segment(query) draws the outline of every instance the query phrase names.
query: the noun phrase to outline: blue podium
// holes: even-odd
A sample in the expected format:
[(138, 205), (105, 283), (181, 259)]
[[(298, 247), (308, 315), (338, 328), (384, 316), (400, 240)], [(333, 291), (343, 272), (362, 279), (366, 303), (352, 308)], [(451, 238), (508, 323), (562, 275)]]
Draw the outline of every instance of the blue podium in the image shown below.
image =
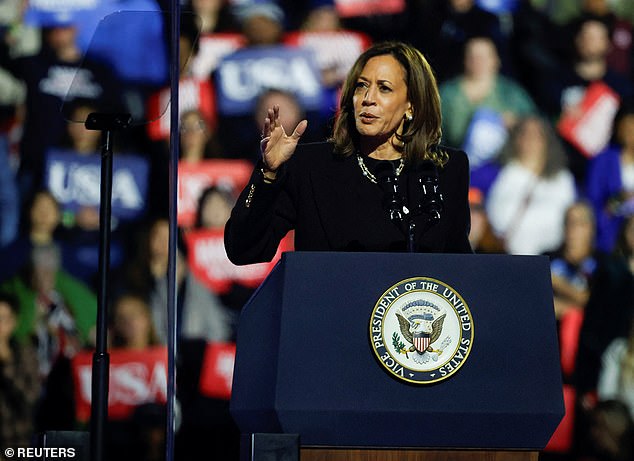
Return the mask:
[(536, 256), (366, 253), (288, 252), (246, 304), (239, 323), (231, 412), (243, 434), (299, 434), (302, 451), (329, 449), (357, 453), (348, 458), (327, 457), (322, 459), (390, 459), (385, 453), (375, 458), (357, 455), (379, 450), (402, 450), (425, 453), (454, 451), (477, 455), (485, 451), (535, 454), (546, 445), (564, 414), (561, 377), (548, 257)]

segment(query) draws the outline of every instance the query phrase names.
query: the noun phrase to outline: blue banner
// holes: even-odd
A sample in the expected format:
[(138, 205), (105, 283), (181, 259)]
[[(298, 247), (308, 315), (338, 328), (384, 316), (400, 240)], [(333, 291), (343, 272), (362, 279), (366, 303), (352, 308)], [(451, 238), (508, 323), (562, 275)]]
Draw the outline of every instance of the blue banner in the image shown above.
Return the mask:
[[(75, 212), (82, 207), (99, 207), (100, 199), (100, 182), (101, 158), (98, 154), (88, 155), (81, 155), (72, 151), (54, 149), (47, 151), (45, 173), (45, 183), (47, 187), (60, 203), (64, 211)], [(112, 211), (113, 217), (123, 220), (132, 220), (142, 217), (145, 212), (147, 204), (149, 166), (147, 160), (137, 155), (127, 155), (115, 154), (113, 161)]]
[(169, 73), (168, 66), (166, 35), (164, 31), (164, 23), (169, 21), (169, 17), (160, 11), (155, 0), (31, 0), (25, 14), (25, 21), (36, 26), (75, 26), (77, 31), (77, 45), (86, 56), (108, 64), (122, 81), (127, 82), (162, 85), (167, 82)]
[(218, 97), (218, 109), (221, 114), (230, 116), (247, 115), (253, 111), (255, 102), (259, 94), (266, 89), (281, 89), (295, 94), (304, 110), (320, 110), (328, 101), (324, 96), (320, 73), (311, 50), (297, 47), (274, 46), (241, 49), (225, 57), (220, 61), (216, 73), (216, 86)]
[(495, 14), (500, 14), (513, 12), (517, 8), (518, 4), (518, 0), (476, 0), (475, 4), (481, 8)]
[(508, 133), (501, 114), (492, 109), (485, 107), (481, 107), (476, 110), (471, 119), (465, 138), (463, 149), (469, 157), (470, 161), (470, 168), (474, 169), (488, 162), (494, 160), (507, 139)]
[(26, 9), (24, 19), (26, 23), (41, 27), (48, 27), (72, 25), (78, 25), (78, 13), (97, 10), (103, 2), (114, 0), (30, 0)]

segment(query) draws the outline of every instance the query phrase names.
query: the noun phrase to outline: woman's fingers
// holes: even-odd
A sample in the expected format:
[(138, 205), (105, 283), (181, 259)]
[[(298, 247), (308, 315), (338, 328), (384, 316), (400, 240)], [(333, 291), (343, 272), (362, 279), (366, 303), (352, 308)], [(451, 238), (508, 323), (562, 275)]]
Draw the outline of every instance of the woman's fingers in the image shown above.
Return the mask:
[(271, 130), (271, 125), (269, 117), (266, 117), (264, 121), (261, 137), (262, 139), (270, 136)]
[(306, 129), (308, 124), (308, 120), (303, 120), (299, 122), (294, 131), (292, 134), (292, 137), (297, 140), (302, 136)]

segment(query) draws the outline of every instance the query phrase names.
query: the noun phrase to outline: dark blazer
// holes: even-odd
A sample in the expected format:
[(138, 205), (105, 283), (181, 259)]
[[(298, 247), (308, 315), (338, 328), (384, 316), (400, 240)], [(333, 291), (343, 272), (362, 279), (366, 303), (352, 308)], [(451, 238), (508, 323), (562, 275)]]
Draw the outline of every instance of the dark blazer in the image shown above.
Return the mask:
[[(225, 228), (225, 247), (230, 260), (236, 264), (248, 264), (272, 260), (279, 242), (290, 229), (295, 230), (295, 249), (299, 251), (346, 251), (401, 252), (407, 251), (407, 234), (404, 228), (392, 222), (383, 206), (383, 190), (363, 175), (355, 156), (345, 157), (334, 154), (332, 143), (299, 144), (296, 151), (280, 171), (275, 182), (267, 185), (263, 180), (260, 168), (256, 168), (248, 184), (242, 192)], [(439, 170), (439, 189), (442, 194), (444, 208), (439, 222), (427, 230), (422, 216), (416, 218), (415, 250), (419, 252), (472, 253), (468, 238), (470, 219), (468, 200), (469, 174), (468, 158), (464, 152), (442, 147), (449, 153), (449, 162)], [(421, 194), (416, 175), (406, 166), (399, 178), (399, 183), (409, 209)]]

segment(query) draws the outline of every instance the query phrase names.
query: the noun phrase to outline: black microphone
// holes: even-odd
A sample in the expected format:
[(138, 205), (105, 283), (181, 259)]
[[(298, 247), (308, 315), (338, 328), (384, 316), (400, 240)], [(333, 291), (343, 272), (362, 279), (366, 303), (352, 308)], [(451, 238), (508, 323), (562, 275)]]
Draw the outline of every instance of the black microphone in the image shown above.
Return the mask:
[(379, 161), (375, 171), (375, 175), (377, 179), (377, 183), (383, 191), (383, 205), (387, 212), (391, 221), (399, 223), (404, 220), (403, 199), (399, 190), (398, 178), (396, 175), (394, 167), (390, 161)]
[(443, 199), (442, 194), (439, 189), (439, 181), (437, 167), (430, 161), (426, 160), (421, 163), (417, 171), (418, 175), (417, 179), (418, 185), (418, 189), (420, 193), (417, 209), (417, 214), (421, 214), (427, 217), (427, 223), (434, 224), (439, 221), (443, 210)]

